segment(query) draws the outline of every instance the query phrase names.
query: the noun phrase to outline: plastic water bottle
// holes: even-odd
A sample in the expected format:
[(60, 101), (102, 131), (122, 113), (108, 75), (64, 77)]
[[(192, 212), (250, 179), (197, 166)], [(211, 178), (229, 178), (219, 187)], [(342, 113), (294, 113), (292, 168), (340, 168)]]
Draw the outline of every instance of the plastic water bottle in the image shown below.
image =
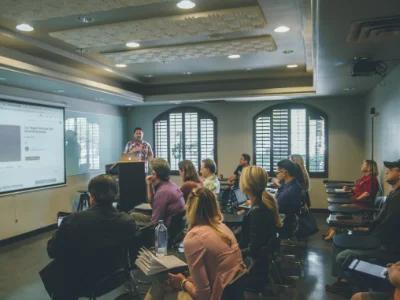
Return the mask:
[(167, 255), (168, 239), (168, 235), (166, 226), (164, 224), (163, 220), (159, 220), (159, 223), (155, 229), (155, 246), (156, 256), (165, 256)]

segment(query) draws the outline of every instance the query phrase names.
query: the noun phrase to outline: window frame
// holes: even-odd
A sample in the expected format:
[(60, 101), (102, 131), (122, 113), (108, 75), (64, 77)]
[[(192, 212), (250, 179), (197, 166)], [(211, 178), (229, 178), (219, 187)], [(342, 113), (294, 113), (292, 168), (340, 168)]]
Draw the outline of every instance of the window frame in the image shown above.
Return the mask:
[[(199, 157), (198, 164), (199, 170), (201, 163), (201, 133), (200, 129), (201, 119), (212, 119), (214, 128), (213, 130), (214, 136), (213, 140), (214, 144), (214, 157), (212, 157), (218, 167), (217, 142), (217, 118), (209, 112), (205, 110), (195, 107), (186, 106), (184, 107), (173, 108), (165, 111), (158, 115), (153, 121), (153, 140), (154, 150), (153, 150), (155, 157), (157, 157), (156, 148), (156, 122), (166, 120), (167, 122), (167, 150), (168, 162), (170, 166), (170, 151), (171, 153), (170, 144), (170, 126), (169, 117), (171, 113), (182, 113), (182, 140), (185, 141), (185, 127), (184, 125), (185, 113), (198, 113), (197, 126), (197, 135), (199, 147), (198, 148)], [(179, 170), (171, 170), (170, 175), (179, 175)], [(182, 144), (183, 148), (182, 152), (185, 156), (185, 143)], [(186, 159), (184, 155), (184, 159)]]
[[(290, 109), (306, 109), (306, 154), (307, 152), (306, 167), (307, 171), (309, 174), (310, 178), (328, 178), (329, 170), (328, 162), (329, 150), (328, 123), (328, 119), (327, 114), (320, 110), (314, 107), (310, 106), (306, 104), (298, 103), (283, 103), (279, 104), (273, 105), (267, 108), (256, 114), (253, 118), (253, 152), (254, 164), (257, 165), (256, 144), (256, 122), (258, 118), (263, 117), (271, 117), (271, 135), (270, 164), (273, 170), (267, 170), (267, 173), (271, 171), (275, 172), (275, 166), (273, 166), (273, 155), (272, 151), (273, 139), (272, 131), (273, 129), (273, 125), (272, 116), (273, 110), (280, 109), (288, 109), (288, 129), (289, 143), (288, 148), (290, 154), (290, 150), (291, 144), (290, 145), (291, 127), (291, 118)], [(324, 162), (325, 168), (324, 172), (309, 172), (310, 152), (310, 144), (309, 146), (310, 138), (309, 134), (310, 128), (310, 115), (312, 115), (314, 120), (321, 116), (324, 121), (325, 147), (324, 158)]]

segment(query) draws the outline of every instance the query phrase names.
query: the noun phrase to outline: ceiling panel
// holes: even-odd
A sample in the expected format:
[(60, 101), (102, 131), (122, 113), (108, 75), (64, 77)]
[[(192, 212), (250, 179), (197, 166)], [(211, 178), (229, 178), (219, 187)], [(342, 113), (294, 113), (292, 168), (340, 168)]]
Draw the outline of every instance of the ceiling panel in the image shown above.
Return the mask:
[(172, 47), (164, 47), (124, 52), (112, 53), (104, 55), (106, 58), (118, 63), (130, 64), (133, 63), (158, 62), (189, 59), (208, 57), (226, 56), (232, 54), (244, 54), (269, 51), (270, 52), (276, 51), (277, 48), (275, 43), (271, 36), (264, 36), (262, 37), (250, 38), (233, 40), (184, 45)]
[(2, 5), (8, 9), (0, 14), (13, 20), (24, 21), (24, 22), (51, 19), (49, 18), (63, 17), (71, 15), (91, 13), (102, 11), (107, 11), (120, 8), (139, 6), (172, 1), (175, 0), (95, 0), (86, 1), (76, 0), (41, 0), (37, 1), (27, 0), (2, 0)]
[(261, 28), (265, 28), (267, 24), (261, 9), (257, 6), (211, 11), (198, 13), (140, 20), (135, 20), (124, 22), (66, 30), (50, 33), (51, 36), (81, 48), (95, 47), (99, 47), (111, 45), (124, 44), (131, 41), (146, 41), (159, 40), (180, 37), (185, 37), (214, 34), (215, 33), (221, 34), (235, 32), (244, 32)]

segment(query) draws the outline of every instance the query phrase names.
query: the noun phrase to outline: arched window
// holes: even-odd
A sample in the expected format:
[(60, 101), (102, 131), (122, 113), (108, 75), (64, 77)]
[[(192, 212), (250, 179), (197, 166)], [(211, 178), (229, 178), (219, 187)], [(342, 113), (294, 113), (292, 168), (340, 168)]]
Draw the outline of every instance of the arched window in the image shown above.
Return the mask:
[(165, 112), (156, 117), (153, 122), (154, 133), (155, 157), (163, 158), (169, 162), (172, 171), (178, 171), (178, 162), (184, 159), (191, 160), (198, 170), (202, 160), (206, 158), (210, 158), (216, 161), (217, 144), (216, 133), (217, 122), (215, 117), (206, 111), (197, 108), (189, 107), (182, 107), (180, 108), (172, 109)]
[(302, 104), (286, 103), (269, 107), (255, 116), (253, 120), (254, 124), (253, 131), (253, 152), (255, 164), (261, 166), (268, 172), (273, 172), (276, 167), (277, 162), (283, 159), (287, 159), (290, 154), (300, 154), (303, 158), (310, 177), (328, 177), (328, 153), (327, 116), (322, 112), (312, 107)]

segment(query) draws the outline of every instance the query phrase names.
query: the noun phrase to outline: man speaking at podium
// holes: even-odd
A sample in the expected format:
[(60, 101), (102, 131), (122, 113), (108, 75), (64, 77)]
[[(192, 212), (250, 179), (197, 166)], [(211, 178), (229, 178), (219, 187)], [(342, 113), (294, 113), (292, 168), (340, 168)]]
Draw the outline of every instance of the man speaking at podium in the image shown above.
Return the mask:
[(144, 141), (143, 140), (143, 132), (142, 128), (138, 127), (137, 126), (134, 130), (134, 135), (135, 139), (131, 141), (128, 142), (125, 147), (124, 153), (132, 153), (137, 157), (139, 161), (145, 161), (145, 170), (146, 176), (148, 173), (148, 161), (152, 160), (154, 155), (151, 146), (148, 142)]

